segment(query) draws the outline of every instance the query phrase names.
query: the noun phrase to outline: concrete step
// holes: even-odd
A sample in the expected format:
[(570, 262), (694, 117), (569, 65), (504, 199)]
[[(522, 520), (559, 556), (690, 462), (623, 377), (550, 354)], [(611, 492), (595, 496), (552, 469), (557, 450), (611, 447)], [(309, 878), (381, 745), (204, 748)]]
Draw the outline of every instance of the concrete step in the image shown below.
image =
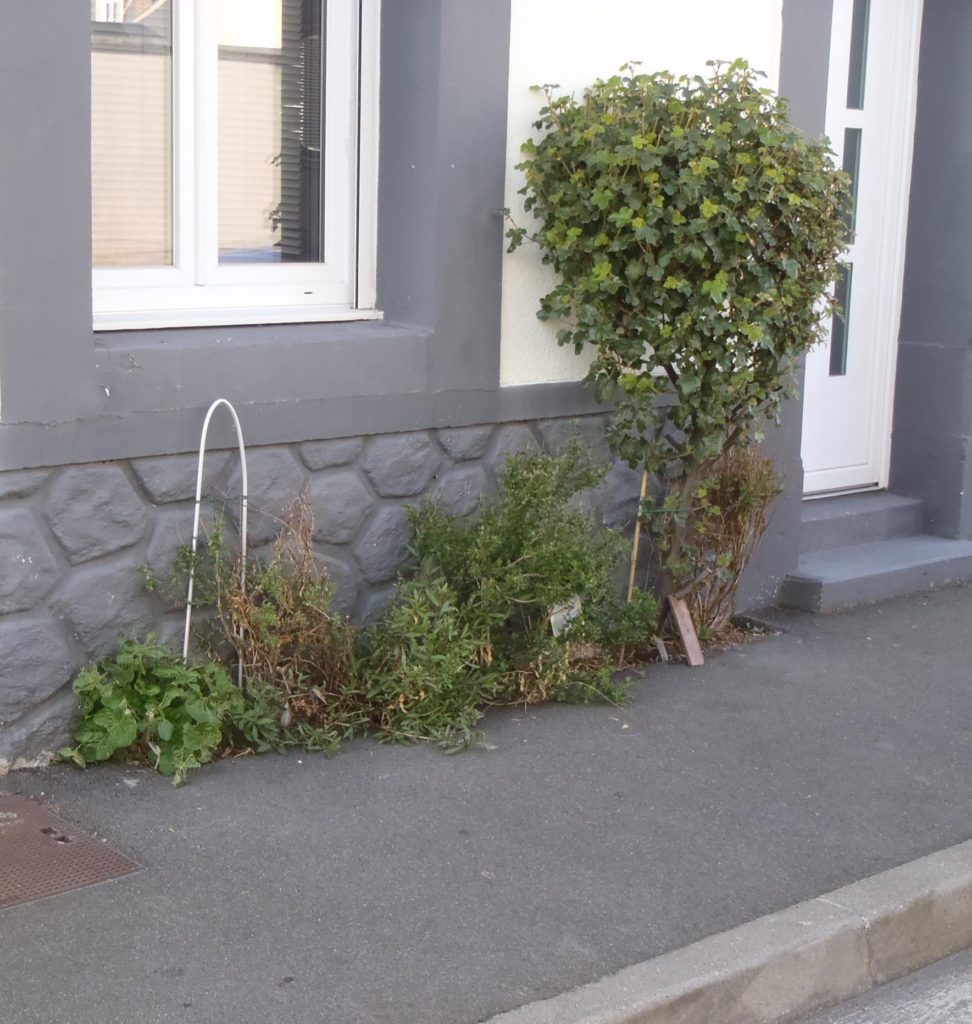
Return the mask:
[(781, 597), (782, 605), (813, 611), (827, 611), (916, 592), (947, 583), (972, 579), (972, 541), (919, 535), (891, 538), (878, 541), (807, 553), (801, 556), (797, 570), (784, 580)]
[(921, 500), (893, 494), (883, 491), (877, 491), (808, 500), (803, 503), (800, 542), (801, 554), (846, 547), (896, 537), (918, 534), (922, 529), (923, 509)]

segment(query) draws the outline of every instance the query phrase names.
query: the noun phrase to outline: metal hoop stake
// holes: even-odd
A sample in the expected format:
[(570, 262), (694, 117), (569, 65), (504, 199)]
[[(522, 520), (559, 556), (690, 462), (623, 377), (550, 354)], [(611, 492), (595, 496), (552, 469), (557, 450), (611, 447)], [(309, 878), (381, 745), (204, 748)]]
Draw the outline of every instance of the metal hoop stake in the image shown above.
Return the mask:
[[(240, 421), (235, 409), (228, 400), (220, 398), (212, 403), (205, 417), (200, 441), (191, 549), (191, 554), (183, 651), (184, 662), (188, 659), (196, 555), (199, 531), (206, 442), (210, 421), (216, 409), (222, 405), (228, 409), (232, 418), (238, 442), (240, 460), (242, 488), (240, 521), (241, 543), (241, 587), (245, 592), (246, 580), (248, 484), (245, 448)], [(238, 666), (238, 685), (243, 686), (243, 664), (241, 656)], [(242, 638), (242, 625), (238, 633)]]

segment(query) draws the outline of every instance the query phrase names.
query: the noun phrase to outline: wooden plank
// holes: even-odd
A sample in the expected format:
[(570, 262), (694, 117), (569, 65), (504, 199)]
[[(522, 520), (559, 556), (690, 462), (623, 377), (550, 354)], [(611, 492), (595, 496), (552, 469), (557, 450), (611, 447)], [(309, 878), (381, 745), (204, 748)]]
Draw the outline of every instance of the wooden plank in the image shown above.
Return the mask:
[(698, 667), (704, 665), (704, 658), (689, 610), (684, 599), (676, 597), (669, 597), (669, 601), (686, 655), (689, 667)]

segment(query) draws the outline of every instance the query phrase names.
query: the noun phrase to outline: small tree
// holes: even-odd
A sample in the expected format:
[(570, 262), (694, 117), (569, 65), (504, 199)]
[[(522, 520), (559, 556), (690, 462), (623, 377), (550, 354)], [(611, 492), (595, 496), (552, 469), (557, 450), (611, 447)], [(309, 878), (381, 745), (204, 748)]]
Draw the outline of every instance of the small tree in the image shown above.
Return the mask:
[(808, 140), (790, 124), (786, 102), (758, 84), (761, 76), (741, 60), (728, 64), (714, 62), (711, 78), (636, 73), (632, 64), (607, 81), (596, 81), (579, 101), (544, 87), (547, 102), (535, 123), (540, 138), (524, 143), (525, 207), (539, 222), (534, 233), (513, 224), (508, 233), (511, 251), (530, 237), (561, 280), (541, 301), (539, 318), (562, 322), (558, 343), (595, 351), (587, 378), (600, 400), (614, 404), (608, 440), (629, 464), (650, 469), (662, 486), (643, 505), (642, 520), (651, 542), (659, 597), (692, 590), (690, 547), (697, 532), (694, 513), (721, 456), (737, 446), (747, 446), (792, 390), (799, 356), (820, 339), (845, 235), (846, 177), (831, 164), (826, 143)]

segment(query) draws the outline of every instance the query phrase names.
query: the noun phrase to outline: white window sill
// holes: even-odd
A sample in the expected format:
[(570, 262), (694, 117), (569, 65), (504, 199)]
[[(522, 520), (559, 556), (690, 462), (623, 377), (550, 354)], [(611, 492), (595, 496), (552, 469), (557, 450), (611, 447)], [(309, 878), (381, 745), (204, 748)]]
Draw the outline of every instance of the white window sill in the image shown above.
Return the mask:
[(336, 306), (283, 307), (194, 309), (182, 311), (169, 309), (157, 310), (96, 312), (93, 319), (94, 331), (113, 331), (158, 329), (182, 327), (209, 327), (329, 322), (351, 322), (383, 319), (383, 312), (373, 309), (352, 309)]

